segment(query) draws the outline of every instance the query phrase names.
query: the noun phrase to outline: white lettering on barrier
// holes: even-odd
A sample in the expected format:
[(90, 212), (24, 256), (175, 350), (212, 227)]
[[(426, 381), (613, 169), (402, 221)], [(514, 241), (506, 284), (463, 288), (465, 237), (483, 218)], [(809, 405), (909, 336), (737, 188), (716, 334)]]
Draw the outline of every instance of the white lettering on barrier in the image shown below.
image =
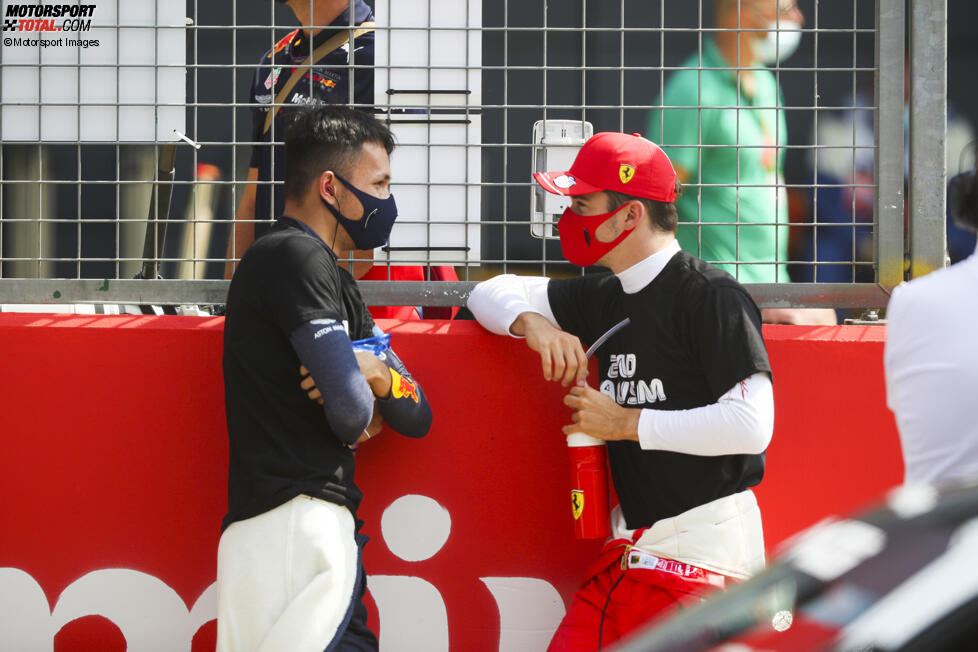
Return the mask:
[(381, 519), (382, 537), (392, 553), (405, 561), (414, 562), (429, 559), (439, 552), (447, 541), (451, 531), (451, 517), (448, 511), (435, 500), (424, 495), (409, 494), (395, 500), (385, 510)]
[[(404, 650), (424, 650), (434, 652), (446, 652), (450, 649), (447, 613), (443, 599), (437, 588), (424, 579), (416, 577), (377, 575), (368, 577), (368, 588), (378, 608), (380, 623), (379, 641), (381, 652), (390, 652)], [(438, 553), (447, 541), (451, 531), (451, 518), (449, 512), (434, 499), (423, 495), (409, 494), (395, 500), (384, 511), (381, 518), (381, 529), (384, 542), (392, 553), (403, 560), (413, 562), (426, 560)]]
[(0, 630), (4, 644), (23, 652), (51, 652), (53, 648), (54, 629), (48, 602), (43, 591), (32, 576), (17, 568), (0, 568)]
[(128, 652), (168, 652), (182, 650), (190, 651), (193, 636), (202, 625), (216, 617), (216, 595), (214, 584), (202, 594), (189, 613), (184, 602), (172, 588), (151, 575), (128, 569), (103, 569), (86, 574), (68, 586), (61, 595), (52, 611), (41, 588), (31, 576), (17, 568), (1, 568), (0, 573), (0, 629), (4, 634), (4, 643), (21, 652), (52, 652), (54, 635), (68, 622), (90, 615), (103, 616), (117, 625), (125, 638)]
[[(0, 632), (4, 633), (2, 643), (20, 652), (52, 652), (55, 634), (69, 622), (90, 615), (101, 615), (116, 624), (126, 639), (128, 652), (190, 652), (194, 635), (204, 624), (216, 618), (216, 583), (209, 585), (190, 610), (174, 589), (152, 575), (129, 569), (104, 569), (90, 572), (66, 587), (52, 610), (42, 589), (30, 574), (16, 568), (0, 568)], [(446, 606), (438, 588), (423, 578), (409, 576), (369, 575), (368, 586), (379, 612), (381, 650), (440, 652), (449, 650), (449, 632)], [(519, 577), (485, 577), (480, 579), (493, 596), (500, 614), (500, 652), (528, 652), (544, 648), (564, 613), (563, 601), (554, 587), (543, 579)], [(450, 536), (451, 518), (447, 510), (434, 500), (422, 495), (406, 495), (394, 501), (385, 511), (381, 521), (383, 537), (392, 553), (407, 561), (421, 561), (437, 555)]]
[(551, 584), (541, 579), (517, 577), (485, 577), (479, 579), (486, 585), (493, 597), (499, 610), (500, 624), (499, 652), (537, 652), (546, 648), (565, 613), (564, 603), (560, 595)]
[(408, 650), (432, 652), (449, 652), (449, 637), (447, 611), (440, 592), (431, 584), (422, 578), (401, 576), (369, 575), (368, 588), (378, 608), (380, 625), (379, 636), (379, 652), (398, 652)]
[[(52, 614), (43, 590), (30, 575), (18, 568), (0, 568), (0, 630), (3, 634), (3, 644), (19, 652), (52, 652), (54, 637), (63, 626), (78, 618), (90, 615), (104, 616), (118, 626), (126, 640), (128, 652), (190, 652), (193, 637), (202, 626), (216, 617), (216, 583), (203, 592), (189, 612), (175, 591), (157, 578), (137, 571), (125, 569), (104, 569), (89, 573), (67, 587), (60, 597)], [(380, 613), (380, 650), (439, 652), (449, 649), (447, 611), (437, 587), (420, 577), (370, 575), (367, 583)], [(500, 619), (499, 652), (530, 652), (544, 648), (564, 613), (563, 603), (555, 588), (544, 579), (519, 577), (482, 577), (482, 581), (495, 599)]]

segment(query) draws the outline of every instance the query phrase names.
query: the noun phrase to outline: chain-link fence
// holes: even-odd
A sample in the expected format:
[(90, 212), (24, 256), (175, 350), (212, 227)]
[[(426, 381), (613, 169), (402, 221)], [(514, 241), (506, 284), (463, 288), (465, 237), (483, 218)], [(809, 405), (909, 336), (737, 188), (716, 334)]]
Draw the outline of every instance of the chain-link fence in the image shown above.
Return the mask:
[[(568, 163), (584, 136), (601, 131), (639, 132), (666, 148), (683, 181), (679, 237), (684, 248), (727, 269), (747, 285), (761, 306), (880, 307), (904, 275), (905, 252), (930, 269), (944, 262), (944, 211), (911, 211), (905, 230), (905, 184), (919, 202), (943, 201), (945, 157), (958, 159), (971, 129), (944, 122), (944, 96), (933, 92), (934, 76), (944, 79), (942, 2), (912, 2), (910, 22), (903, 2), (862, 0), (834, 3), (777, 0), (619, 1), (351, 0), (345, 14), (317, 19), (313, 1), (167, 4), (161, 0), (91, 0), (92, 4), (5, 1), (0, 130), (0, 303), (102, 303), (219, 304), (234, 262), (281, 209), (282, 132), (278, 118), (311, 101), (343, 102), (369, 110), (391, 126), (399, 142), (391, 163), (400, 216), (389, 245), (374, 252), (374, 281), (364, 282), (364, 295), (373, 304), (459, 305), (474, 281), (501, 272), (558, 275), (582, 273), (563, 261), (553, 225), (565, 205), (533, 188), (531, 172)], [(460, 282), (398, 281), (391, 265), (421, 268), (454, 266)], [(912, 66), (905, 66), (906, 27), (929, 44)], [(915, 141), (906, 136), (904, 84), (923, 87), (928, 91), (909, 103)]]

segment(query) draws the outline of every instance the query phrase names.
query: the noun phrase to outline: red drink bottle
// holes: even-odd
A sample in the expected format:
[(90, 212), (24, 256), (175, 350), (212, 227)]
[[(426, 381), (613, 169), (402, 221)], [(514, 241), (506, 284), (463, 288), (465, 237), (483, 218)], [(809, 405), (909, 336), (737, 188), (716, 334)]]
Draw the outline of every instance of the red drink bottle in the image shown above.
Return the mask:
[(610, 534), (609, 497), (606, 458), (607, 457), (605, 442), (582, 433), (571, 433), (567, 438), (571, 475), (571, 503), (575, 537), (580, 539), (607, 538)]

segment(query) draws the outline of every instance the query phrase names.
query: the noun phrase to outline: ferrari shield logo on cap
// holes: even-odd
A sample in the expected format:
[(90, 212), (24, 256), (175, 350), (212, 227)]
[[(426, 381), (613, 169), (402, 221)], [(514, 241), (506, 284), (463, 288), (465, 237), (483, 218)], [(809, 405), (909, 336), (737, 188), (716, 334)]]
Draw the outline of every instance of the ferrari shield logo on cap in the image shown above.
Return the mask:
[(619, 171), (619, 175), (621, 180), (623, 184), (627, 184), (634, 176), (635, 171), (635, 167), (631, 165), (627, 164), (621, 164)]
[(580, 490), (572, 490), (571, 492), (572, 512), (574, 520), (578, 520), (580, 518), (583, 511), (584, 503), (584, 492)]

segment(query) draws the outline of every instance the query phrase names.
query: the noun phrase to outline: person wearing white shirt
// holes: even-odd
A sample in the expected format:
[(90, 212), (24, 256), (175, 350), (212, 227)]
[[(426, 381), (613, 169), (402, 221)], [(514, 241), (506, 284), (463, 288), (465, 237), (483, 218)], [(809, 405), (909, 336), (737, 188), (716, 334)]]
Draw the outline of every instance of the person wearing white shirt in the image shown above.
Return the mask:
[[(887, 404), (896, 417), (904, 459), (906, 484), (927, 484), (944, 487), (978, 481), (978, 341), (975, 330), (978, 320), (978, 256), (978, 251), (960, 262), (896, 287), (887, 307), (887, 337), (884, 354)], [(951, 179), (950, 202), (951, 214), (960, 227), (978, 231), (978, 199), (975, 192), (975, 173), (968, 172)]]

